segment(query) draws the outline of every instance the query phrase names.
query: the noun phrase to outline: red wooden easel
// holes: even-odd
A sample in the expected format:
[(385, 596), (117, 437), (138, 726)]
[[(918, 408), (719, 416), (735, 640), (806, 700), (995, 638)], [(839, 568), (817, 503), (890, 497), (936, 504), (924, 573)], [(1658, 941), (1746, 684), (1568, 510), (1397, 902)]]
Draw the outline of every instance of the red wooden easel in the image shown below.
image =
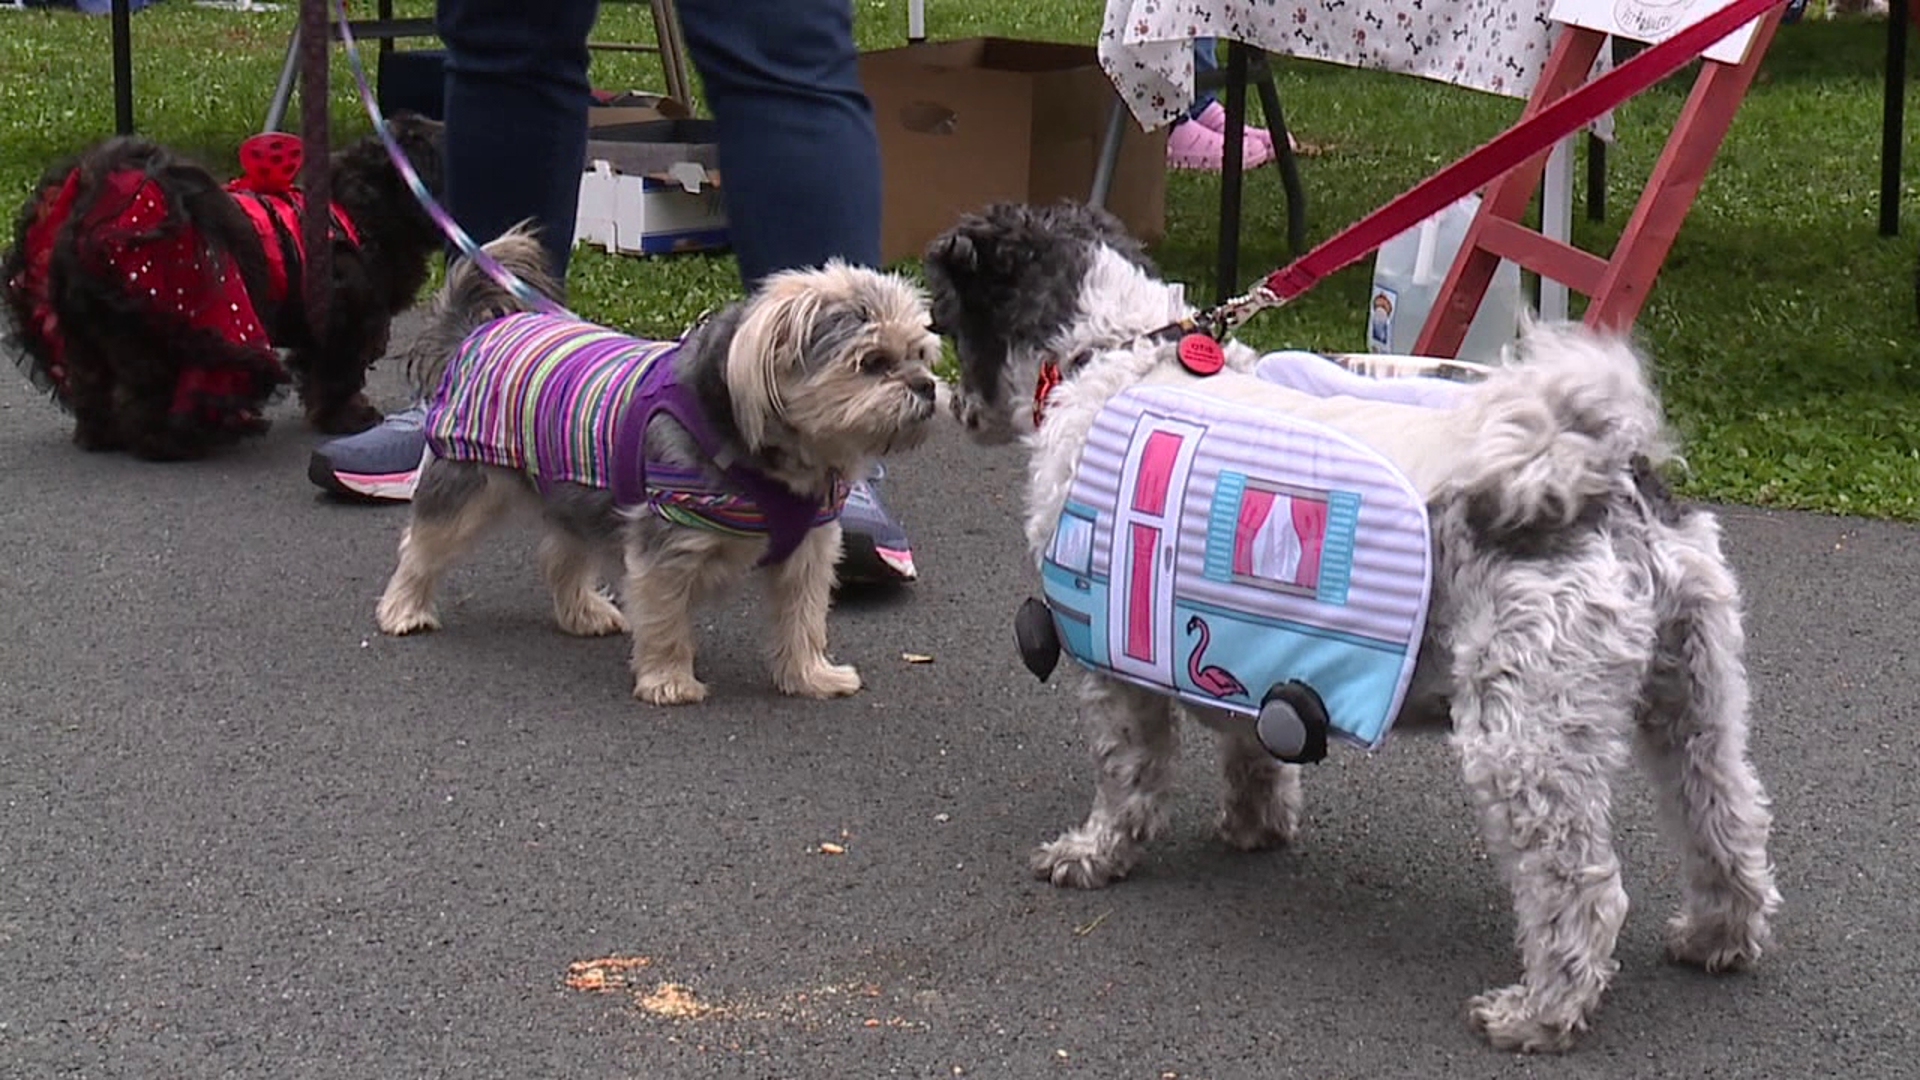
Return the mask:
[[(1582, 320), (1590, 327), (1623, 331), (1633, 323), (1766, 52), (1784, 9), (1776, 5), (1757, 20), (1745, 55), (1738, 64), (1706, 59), (1646, 186), (1609, 259), (1546, 236), (1520, 222), (1541, 183), (1548, 153), (1542, 152), (1491, 183), (1414, 347), (1415, 354), (1433, 357), (1455, 357), (1502, 257), (1591, 298)], [(1607, 38), (1603, 31), (1564, 25), (1522, 115), (1532, 115), (1583, 84)]]

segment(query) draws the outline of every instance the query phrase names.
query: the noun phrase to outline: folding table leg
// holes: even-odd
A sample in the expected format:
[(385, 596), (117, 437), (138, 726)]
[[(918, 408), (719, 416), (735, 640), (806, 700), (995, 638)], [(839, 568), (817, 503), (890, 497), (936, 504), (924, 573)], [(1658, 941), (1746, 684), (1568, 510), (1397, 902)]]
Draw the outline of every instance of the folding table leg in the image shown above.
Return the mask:
[(111, 27), (113, 83), (117, 134), (132, 135), (134, 128), (130, 50), (130, 0), (112, 0), (110, 12)]
[(1306, 252), (1305, 197), (1297, 160), (1281, 107), (1270, 67), (1263, 66), (1262, 74), (1256, 84), (1268, 130), (1273, 140), (1276, 166), (1280, 172), (1287, 203), (1287, 238), (1290, 254), (1297, 258)]
[(271, 132), (279, 130), (283, 122), (287, 106), (291, 98), (300, 55), (300, 30), (297, 24), (289, 38), (282, 65), (262, 128), (262, 132)]
[[(300, 185), (309, 206), (325, 208), (331, 201), (329, 114), (329, 45), (328, 0), (300, 0), (298, 55), (300, 71), (300, 125), (304, 156)], [(332, 255), (328, 236), (331, 215), (324, 212), (303, 214), (302, 227), (305, 259), (302, 296), (307, 310), (308, 324), (316, 340), (326, 340), (332, 284)]]
[(1909, 9), (1909, 0), (1891, 0), (1888, 18), (1885, 75), (1879, 233), (1883, 236), (1896, 236), (1899, 228), (1901, 173), (1902, 169), (1902, 140), (1904, 132), (1904, 100)]
[(1248, 46), (1238, 40), (1229, 42), (1226, 72), (1226, 119), (1220, 204), (1219, 243), (1216, 287), (1217, 303), (1224, 303), (1237, 293), (1239, 270), (1239, 240), (1243, 190), (1243, 144), (1245, 125)]

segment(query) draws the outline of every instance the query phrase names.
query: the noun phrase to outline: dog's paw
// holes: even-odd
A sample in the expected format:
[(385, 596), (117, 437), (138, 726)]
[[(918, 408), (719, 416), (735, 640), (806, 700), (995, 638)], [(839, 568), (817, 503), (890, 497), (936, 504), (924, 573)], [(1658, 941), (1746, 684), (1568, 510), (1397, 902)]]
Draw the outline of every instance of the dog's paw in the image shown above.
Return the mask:
[(630, 628), (620, 609), (608, 598), (597, 593), (588, 593), (576, 603), (556, 606), (556, 623), (563, 632), (573, 636), (596, 637), (624, 633)]
[(667, 674), (650, 674), (637, 677), (633, 692), (634, 698), (652, 705), (668, 706), (700, 703), (706, 699), (709, 691), (707, 685), (687, 671)]
[(1666, 952), (1671, 961), (1701, 968), (1710, 974), (1747, 969), (1757, 961), (1769, 943), (1769, 934), (1764, 918), (1757, 916), (1744, 920), (1689, 913), (1683, 910), (1671, 917), (1666, 926)]
[(113, 452), (125, 449), (125, 442), (109, 424), (93, 424), (83, 423), (76, 425), (73, 435), (74, 444), (84, 451), (94, 453)]
[(1527, 988), (1520, 983), (1474, 997), (1468, 1003), (1468, 1025), (1497, 1049), (1529, 1053), (1561, 1053), (1572, 1047), (1576, 1033), (1586, 1027), (1582, 1020), (1551, 1022), (1540, 1017), (1530, 1004)]
[(380, 632), (392, 636), (401, 636), (438, 630), (442, 624), (433, 609), (406, 605), (383, 598), (376, 611), (376, 621)]
[(795, 671), (776, 673), (776, 682), (781, 692), (789, 695), (819, 699), (849, 696), (858, 692), (864, 685), (855, 667), (848, 665), (837, 665), (822, 661), (812, 666)]
[(1283, 808), (1275, 807), (1266, 813), (1240, 812), (1236, 807), (1222, 810), (1216, 833), (1227, 846), (1242, 852), (1252, 852), (1292, 845), (1298, 834), (1297, 816), (1285, 812)]
[(1125, 877), (1130, 867), (1110, 853), (1103, 853), (1097, 843), (1085, 836), (1081, 830), (1072, 830), (1034, 850), (1029, 859), (1029, 865), (1035, 876), (1055, 886), (1082, 889), (1098, 889)]
[(1286, 765), (1266, 783), (1250, 783), (1229, 791), (1222, 805), (1216, 831), (1222, 841), (1235, 850), (1252, 852), (1290, 845), (1297, 839), (1302, 815), (1302, 802), (1298, 766)]

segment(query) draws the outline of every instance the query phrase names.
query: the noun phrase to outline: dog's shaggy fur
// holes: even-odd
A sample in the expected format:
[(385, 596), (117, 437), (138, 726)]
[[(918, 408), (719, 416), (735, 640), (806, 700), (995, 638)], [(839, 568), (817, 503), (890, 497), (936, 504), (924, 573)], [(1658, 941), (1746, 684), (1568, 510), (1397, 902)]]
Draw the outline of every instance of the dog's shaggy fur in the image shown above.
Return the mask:
[[(717, 459), (739, 463), (819, 507), (844, 478), (861, 475), (871, 460), (921, 443), (936, 412), (937, 384), (930, 369), (940, 350), (921, 293), (901, 278), (835, 262), (819, 269), (782, 272), (690, 332), (668, 362), (721, 444)], [(595, 636), (632, 630), (633, 695), (650, 704), (671, 705), (704, 701), (709, 687), (696, 676), (692, 609), (702, 598), (743, 577), (768, 547), (768, 540), (675, 523), (641, 506), (617, 506), (608, 489), (564, 481), (540, 485), (524, 473), (475, 461), (435, 459), (421, 475), (394, 573), (377, 608), (377, 625), (388, 634), (406, 634), (438, 627), (432, 596), (440, 576), (492, 523), (517, 505), (540, 510), (546, 526), (540, 557), (562, 631)], [(851, 695), (863, 685), (855, 668), (828, 659), (826, 624), (843, 530), (837, 519), (809, 528), (790, 557), (766, 567), (773, 635), (772, 673), (777, 688), (787, 694), (821, 698)], [(452, 270), (410, 364), (422, 391), (478, 375), (447, 364), (472, 332), (495, 317), (523, 309), (521, 303), (464, 260)], [(722, 473), (676, 421), (662, 415), (645, 432), (647, 459), (698, 467), (719, 483)], [(515, 230), (486, 247), (503, 265), (551, 296), (553, 285), (542, 250), (529, 233)], [(600, 570), (624, 564), (623, 612), (599, 592)], [(485, 354), (462, 364), (485, 364)]]
[[(124, 450), (154, 460), (193, 458), (266, 428), (263, 408), (289, 380), (274, 351), (284, 349), (308, 422), (331, 435), (361, 431), (381, 418), (363, 394), (367, 370), (386, 350), (391, 318), (412, 305), (444, 240), (375, 136), (336, 151), (332, 163), (333, 202), (355, 227), (358, 245), (337, 237), (331, 247), (332, 289), (325, 327), (308, 324), (294, 234), (279, 238), (287, 276), (285, 296), (273, 299), (264, 240), (220, 181), (206, 169), (145, 138), (109, 138), (48, 170), (17, 216), (14, 242), (0, 266), (0, 295), (18, 341), (21, 368), (75, 418), (74, 442), (88, 450)], [(249, 344), (233, 340), (179, 310), (208, 307), (237, 275), (268, 341)], [(440, 125), (402, 114), (391, 123), (397, 140), (431, 192), (440, 190)], [(143, 260), (201, 283), (181, 282), (179, 300), (131, 287), (124, 269)], [(145, 231), (128, 231), (130, 176), (150, 180), (136, 197), (157, 196), (162, 220)], [(74, 180), (67, 217), (34, 251), (28, 236), (72, 176)], [(208, 372), (217, 372), (215, 389), (193, 400)]]
[[(1672, 958), (1716, 972), (1751, 964), (1769, 944), (1768, 917), (1779, 903), (1767, 850), (1770, 805), (1747, 755), (1748, 698), (1739, 593), (1711, 514), (1674, 504), (1655, 473), (1667, 453), (1657, 401), (1628, 345), (1575, 328), (1530, 327), (1516, 363), (1473, 387), (1453, 409), (1407, 411), (1391, 425), (1424, 468), (1409, 473), (1429, 499), (1434, 567), (1428, 626), (1399, 730), (1447, 725), (1489, 849), (1512, 887), (1522, 979), (1469, 1002), (1470, 1024), (1499, 1048), (1563, 1051), (1587, 1024), (1617, 966), (1612, 954), (1628, 905), (1610, 835), (1611, 779), (1635, 753), (1661, 799), (1665, 829), (1686, 863), (1685, 900), (1666, 928)], [(1031, 453), (1025, 530), (1037, 560), (1053, 529), (1092, 418), (1108, 399), (1170, 360), (1172, 347), (1131, 343), (1188, 311), (1110, 216), (1078, 206), (1001, 206), (967, 217), (932, 245), (925, 261), (938, 329), (956, 338), (963, 368), (954, 410), (983, 442), (1025, 433)], [(1226, 790), (1218, 831), (1236, 849), (1291, 843), (1301, 822), (1300, 768), (1270, 759), (1244, 718), (1177, 706), (1170, 697), (1102, 675), (1085, 674), (1079, 696), (1099, 776), (1088, 820), (1034, 852), (1033, 870), (1054, 884), (1094, 888), (1127, 875), (1146, 842), (1162, 830), (1179, 714), (1188, 713), (1219, 733)], [(1045, 357), (1069, 367), (1037, 432), (1031, 430), (1029, 389)], [(1229, 366), (1245, 371), (1256, 358), (1244, 345), (1228, 344)]]

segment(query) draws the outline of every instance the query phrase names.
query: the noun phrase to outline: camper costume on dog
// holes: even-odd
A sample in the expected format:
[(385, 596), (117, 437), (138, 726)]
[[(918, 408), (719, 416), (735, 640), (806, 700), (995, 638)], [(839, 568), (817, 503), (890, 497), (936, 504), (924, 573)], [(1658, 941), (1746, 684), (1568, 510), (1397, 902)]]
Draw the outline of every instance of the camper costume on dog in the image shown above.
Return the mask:
[[(426, 407), (427, 443), (434, 457), (496, 466), (527, 473), (542, 487), (564, 482), (609, 490), (622, 509), (641, 507), (671, 522), (743, 536), (767, 535), (770, 545), (761, 563), (776, 563), (791, 555), (809, 530), (837, 519), (848, 488), (839, 480), (826, 503), (800, 496), (760, 472), (718, 459), (724, 452), (689, 390), (678, 383), (672, 359), (681, 342), (638, 339), (564, 315), (518, 313), (492, 320), (468, 335), (450, 361)], [(645, 457), (646, 426), (662, 413), (681, 426), (726, 478), (726, 484), (712, 483), (705, 469)]]
[[(1449, 408), (1465, 385), (1438, 379), (1369, 379), (1317, 354), (1283, 353), (1265, 357), (1254, 374), (1183, 370), (1169, 365), (1108, 400), (1092, 420), (1065, 504), (1041, 562), (1045, 605), (1059, 645), (1084, 665), (1203, 706), (1258, 716), (1266, 742), (1268, 703), (1278, 694), (1302, 714), (1309, 700), (1323, 727), (1370, 748), (1382, 743), (1405, 697), (1421, 642), (1432, 573), (1426, 503), (1457, 440), (1470, 437)], [(1023, 613), (1022, 650), (1030, 653), (1036, 618)], [(1286, 760), (1314, 760), (1324, 752), (1324, 729), (1317, 748)]]

